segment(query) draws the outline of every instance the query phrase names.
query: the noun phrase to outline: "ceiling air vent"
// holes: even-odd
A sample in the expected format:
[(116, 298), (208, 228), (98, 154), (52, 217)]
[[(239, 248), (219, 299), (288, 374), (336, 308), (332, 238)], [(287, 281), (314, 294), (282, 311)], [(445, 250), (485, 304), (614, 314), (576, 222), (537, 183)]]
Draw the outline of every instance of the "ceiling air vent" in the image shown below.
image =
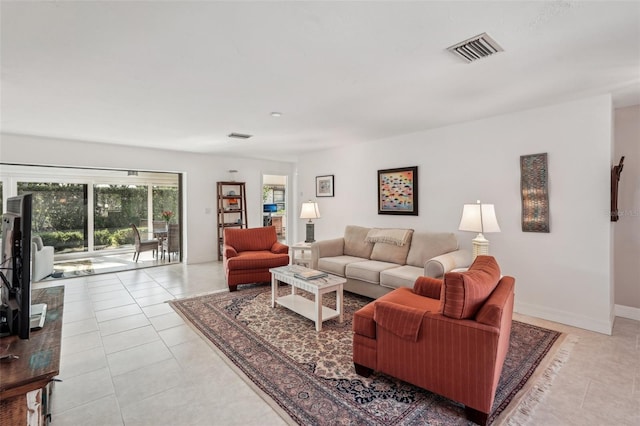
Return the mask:
[(455, 55), (460, 57), (466, 61), (471, 62), (494, 54), (503, 51), (503, 48), (498, 45), (488, 34), (484, 33), (476, 36), (452, 46), (447, 49)]
[(251, 137), (252, 137), (252, 135), (239, 133), (233, 132), (228, 135), (229, 138), (243, 139), (247, 139)]

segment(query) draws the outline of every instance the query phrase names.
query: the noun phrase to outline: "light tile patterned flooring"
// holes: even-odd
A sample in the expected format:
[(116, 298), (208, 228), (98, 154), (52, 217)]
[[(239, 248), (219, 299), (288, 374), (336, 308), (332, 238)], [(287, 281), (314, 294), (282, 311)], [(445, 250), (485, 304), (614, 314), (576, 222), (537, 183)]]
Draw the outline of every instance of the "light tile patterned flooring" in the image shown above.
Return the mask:
[[(35, 287), (65, 285), (65, 299), (60, 383), (56, 383), (52, 400), (52, 425), (279, 425), (285, 423), (164, 301), (199, 294), (226, 290), (221, 262), (191, 265), (178, 264), (138, 270), (37, 283)], [(536, 409), (529, 425), (640, 425), (640, 322), (616, 317), (613, 337), (515, 314), (518, 319), (577, 335), (579, 340), (546, 396)]]

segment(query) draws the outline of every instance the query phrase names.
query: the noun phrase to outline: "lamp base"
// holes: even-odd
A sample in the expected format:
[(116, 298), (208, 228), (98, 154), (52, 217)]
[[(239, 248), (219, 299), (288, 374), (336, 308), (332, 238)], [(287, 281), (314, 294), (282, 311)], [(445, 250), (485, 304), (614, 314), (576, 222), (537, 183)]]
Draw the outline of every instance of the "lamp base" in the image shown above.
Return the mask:
[(479, 233), (472, 241), (472, 261), (479, 255), (489, 255), (489, 241), (484, 237), (482, 233)]
[(314, 224), (310, 222), (306, 224), (306, 238), (305, 243), (311, 243), (315, 242), (314, 235)]

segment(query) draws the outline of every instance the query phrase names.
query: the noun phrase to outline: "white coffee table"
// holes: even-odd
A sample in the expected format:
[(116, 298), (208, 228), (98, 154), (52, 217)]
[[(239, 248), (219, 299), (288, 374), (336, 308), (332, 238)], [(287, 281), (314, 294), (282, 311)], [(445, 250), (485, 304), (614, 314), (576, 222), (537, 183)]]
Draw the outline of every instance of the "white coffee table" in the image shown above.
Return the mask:
[[(336, 317), (341, 324), (343, 321), (343, 285), (347, 281), (343, 278), (332, 275), (326, 277), (310, 280), (306, 280), (295, 277), (293, 273), (305, 271), (309, 269), (299, 265), (290, 265), (270, 269), (272, 276), (272, 308), (276, 308), (276, 304), (287, 308), (315, 322), (316, 331), (321, 331), (322, 327), (322, 322)], [(322, 305), (322, 295), (331, 292), (336, 292), (336, 310)], [(278, 290), (279, 282), (287, 283), (292, 287), (291, 294), (282, 297), (278, 297)], [(313, 294), (316, 300), (312, 301), (296, 293), (296, 289), (301, 289), (309, 292)]]

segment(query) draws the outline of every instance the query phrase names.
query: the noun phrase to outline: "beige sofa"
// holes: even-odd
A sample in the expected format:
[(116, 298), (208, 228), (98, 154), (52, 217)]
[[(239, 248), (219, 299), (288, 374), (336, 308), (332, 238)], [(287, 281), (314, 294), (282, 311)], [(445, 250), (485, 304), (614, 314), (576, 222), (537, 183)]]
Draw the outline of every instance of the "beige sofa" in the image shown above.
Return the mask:
[(346, 278), (345, 290), (373, 298), (377, 298), (399, 287), (413, 288), (415, 280), (420, 276), (438, 278), (453, 269), (467, 267), (471, 264), (471, 255), (467, 250), (458, 250), (458, 241), (453, 233), (416, 232), (410, 229), (389, 229), (369, 228), (351, 225), (346, 227), (343, 237), (334, 239), (314, 242), (311, 247), (311, 268), (316, 269)]

